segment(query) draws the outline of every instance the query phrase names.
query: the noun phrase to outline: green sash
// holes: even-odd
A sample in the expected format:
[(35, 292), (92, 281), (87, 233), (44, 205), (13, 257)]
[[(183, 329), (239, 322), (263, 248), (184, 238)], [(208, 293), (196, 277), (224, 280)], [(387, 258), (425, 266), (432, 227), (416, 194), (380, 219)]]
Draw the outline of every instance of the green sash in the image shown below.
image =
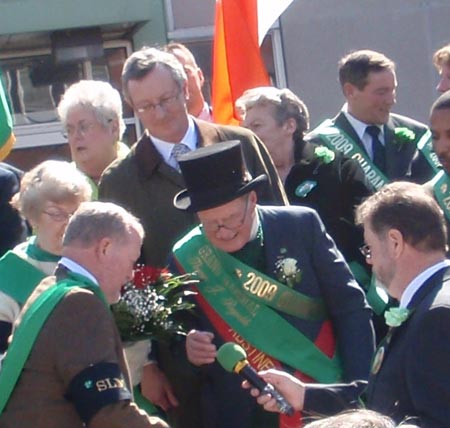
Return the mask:
[(36, 242), (37, 240), (36, 236), (31, 236), (27, 242), (21, 245), (25, 245), (24, 250), (28, 256), (37, 261), (44, 262), (52, 262), (56, 264), (60, 259), (62, 257), (44, 250), (38, 246)]
[[(202, 233), (200, 227), (196, 227), (174, 246), (174, 253), (177, 259), (186, 271), (191, 272), (195, 271), (202, 280), (197, 287), (202, 295), (227, 324), (252, 345), (269, 355), (321, 382), (337, 382), (341, 377), (342, 370), (338, 358), (330, 358), (317, 348), (315, 344), (267, 305), (270, 292), (266, 288), (266, 295), (257, 296), (250, 290), (252, 285), (242, 273), (252, 274), (254, 277), (267, 278), (271, 285), (276, 286), (276, 281), (250, 269), (234, 258), (211, 246)], [(320, 300), (313, 299), (294, 291), (289, 290), (298, 295), (298, 301), (305, 305), (308, 300), (315, 305), (319, 305)], [(312, 311), (306, 311), (310, 316)]]
[(433, 149), (432, 144), (432, 135), (430, 130), (427, 130), (425, 134), (421, 138), (417, 144), (417, 148), (421, 152), (432, 168), (435, 173), (439, 172), (443, 168), (436, 154)]
[(40, 281), (47, 276), (45, 273), (35, 267), (30, 263), (11, 251), (8, 251), (0, 260), (0, 290), (18, 302), (22, 306)]
[(433, 184), (433, 192), (437, 201), (439, 205), (443, 211), (448, 221), (450, 221), (450, 178), (448, 174), (442, 169), (434, 178), (432, 182)]
[(12, 342), (3, 361), (0, 373), (0, 388), (2, 392), (0, 399), (0, 414), (2, 413), (18, 380), (31, 351), (35, 341), (47, 319), (64, 296), (74, 287), (80, 287), (89, 289), (108, 305), (100, 288), (83, 276), (70, 272), (68, 278), (45, 290), (25, 312), (22, 320), (14, 333)]
[(334, 125), (331, 119), (327, 119), (317, 127), (315, 131), (325, 144), (330, 148), (338, 151), (353, 159), (357, 160), (361, 167), (364, 171), (367, 179), (374, 187), (377, 190), (381, 189), (385, 184), (389, 183), (388, 179), (374, 164), (366, 152), (345, 132)]
[(370, 276), (358, 262), (353, 261), (348, 263), (349, 267), (358, 283), (361, 285), (366, 295), (366, 298), (373, 311), (378, 315), (382, 315), (388, 306), (389, 301), (389, 297), (387, 293), (379, 284), (374, 274)]

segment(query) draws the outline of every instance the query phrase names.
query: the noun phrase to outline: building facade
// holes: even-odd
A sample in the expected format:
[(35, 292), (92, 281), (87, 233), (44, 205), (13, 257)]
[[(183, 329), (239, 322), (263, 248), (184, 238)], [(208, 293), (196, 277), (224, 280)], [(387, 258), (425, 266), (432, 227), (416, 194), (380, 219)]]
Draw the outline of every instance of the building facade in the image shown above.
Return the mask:
[[(7, 160), (25, 170), (48, 157), (68, 158), (68, 147), (54, 109), (67, 86), (80, 79), (98, 79), (110, 81), (120, 91), (120, 74), (124, 60), (133, 50), (145, 45), (160, 45), (172, 40), (183, 42), (191, 48), (206, 76), (205, 95), (210, 97), (211, 60), (214, 17), (214, 0), (22, 0), (0, 0), (0, 66), (9, 94), (15, 121), (16, 147)], [(309, 107), (313, 126), (336, 113), (344, 102), (337, 79), (337, 63), (340, 57), (352, 50), (368, 48), (383, 52), (397, 63), (398, 86), (398, 102), (393, 111), (427, 122), (429, 107), (437, 95), (435, 87), (439, 78), (432, 64), (432, 55), (435, 49), (450, 41), (448, 26), (450, 2), (446, 0), (295, 0), (273, 27), (262, 45), (263, 56), (274, 84), (280, 87), (287, 86), (300, 96)], [(124, 104), (125, 120), (127, 124), (126, 142), (132, 144), (141, 132), (140, 125), (130, 108)]]

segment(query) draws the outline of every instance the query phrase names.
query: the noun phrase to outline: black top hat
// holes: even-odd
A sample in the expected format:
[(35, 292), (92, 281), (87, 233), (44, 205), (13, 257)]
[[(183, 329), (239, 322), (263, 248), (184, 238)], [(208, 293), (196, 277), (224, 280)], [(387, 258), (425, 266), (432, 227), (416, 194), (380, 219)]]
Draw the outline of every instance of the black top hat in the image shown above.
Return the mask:
[(193, 212), (204, 210), (216, 207), (231, 201), (251, 191), (268, 179), (264, 173), (253, 180), (245, 167), (240, 141), (234, 140), (214, 144), (210, 146), (204, 147), (180, 156), (179, 163), (187, 188), (177, 194), (174, 198), (174, 204), (176, 208)]

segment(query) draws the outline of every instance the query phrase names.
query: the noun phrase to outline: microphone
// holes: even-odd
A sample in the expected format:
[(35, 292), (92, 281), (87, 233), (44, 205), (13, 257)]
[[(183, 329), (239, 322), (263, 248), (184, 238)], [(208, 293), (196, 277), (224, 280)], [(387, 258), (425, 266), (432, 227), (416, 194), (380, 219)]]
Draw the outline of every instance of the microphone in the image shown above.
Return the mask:
[(217, 355), (217, 359), (219, 363), (225, 370), (242, 375), (251, 385), (259, 390), (261, 394), (267, 394), (273, 397), (275, 400), (280, 413), (290, 416), (294, 414), (295, 410), (275, 387), (261, 378), (253, 367), (249, 364), (245, 350), (237, 344), (232, 342), (227, 342), (218, 349)]

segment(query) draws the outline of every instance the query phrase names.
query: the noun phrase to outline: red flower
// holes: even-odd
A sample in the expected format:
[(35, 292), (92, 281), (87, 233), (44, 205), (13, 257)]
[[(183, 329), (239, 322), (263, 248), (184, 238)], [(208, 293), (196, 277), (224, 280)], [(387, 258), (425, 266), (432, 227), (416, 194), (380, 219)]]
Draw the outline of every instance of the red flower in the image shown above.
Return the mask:
[(142, 265), (136, 265), (134, 271), (133, 283), (135, 287), (140, 289), (158, 281), (162, 275), (168, 274), (170, 272), (165, 268), (160, 268), (152, 266)]

